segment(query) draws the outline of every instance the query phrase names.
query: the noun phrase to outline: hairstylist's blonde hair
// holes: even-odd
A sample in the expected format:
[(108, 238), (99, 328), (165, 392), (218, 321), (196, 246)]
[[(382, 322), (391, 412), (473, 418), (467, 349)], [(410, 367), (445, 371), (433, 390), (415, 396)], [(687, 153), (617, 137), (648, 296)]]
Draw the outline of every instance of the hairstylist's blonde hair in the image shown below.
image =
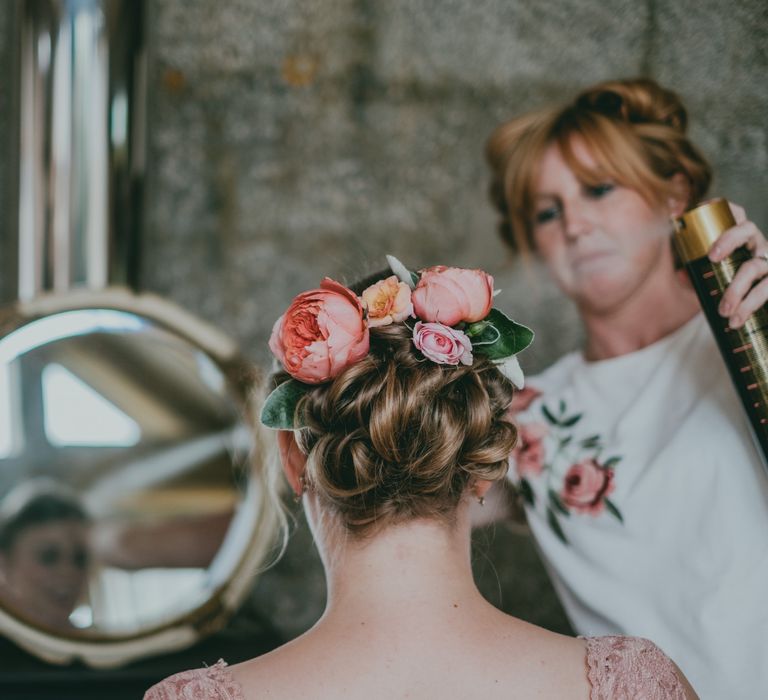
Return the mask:
[[(298, 406), (307, 425), (296, 433), (299, 448), (308, 455), (306, 471), (307, 488), (314, 490), (323, 505), (337, 517), (351, 535), (364, 536), (392, 524), (420, 518), (453, 522), (457, 505), (474, 479), (502, 480), (508, 468), (508, 459), (516, 440), (516, 430), (506, 417), (513, 391), (511, 383), (488, 358), (477, 355), (471, 366), (445, 366), (426, 360), (414, 351), (411, 330), (401, 323), (370, 329), (370, 351), (366, 357), (350, 366), (330, 382), (312, 387)], [(289, 377), (283, 372), (275, 377), (276, 384)]]
[[(502, 237), (513, 249), (525, 251), (531, 249), (534, 211), (534, 188), (543, 154), (550, 145), (556, 144), (569, 167), (586, 184), (595, 185), (607, 179), (636, 190), (651, 204), (659, 204), (671, 195), (680, 196), (674, 176), (681, 173), (687, 184), (687, 207), (696, 204), (706, 194), (711, 178), (711, 167), (686, 135), (687, 113), (677, 95), (649, 79), (631, 79), (606, 82), (584, 90), (571, 104), (531, 113), (502, 124), (493, 132), (486, 145), (486, 156), (493, 174), (490, 192), (492, 201), (502, 216), (499, 229)], [(580, 140), (589, 150), (597, 165), (596, 169), (588, 169), (573, 154), (574, 139)]]

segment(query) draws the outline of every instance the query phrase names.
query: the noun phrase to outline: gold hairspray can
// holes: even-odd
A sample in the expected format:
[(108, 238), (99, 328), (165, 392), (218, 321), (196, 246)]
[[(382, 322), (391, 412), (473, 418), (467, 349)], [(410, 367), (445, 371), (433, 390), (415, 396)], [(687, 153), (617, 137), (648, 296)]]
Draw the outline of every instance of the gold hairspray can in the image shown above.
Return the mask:
[(736, 223), (726, 199), (717, 199), (692, 209), (674, 221), (675, 230), (673, 239), (676, 250), (687, 271), (751, 425), (755, 440), (764, 457), (764, 463), (768, 465), (768, 310), (765, 305), (753, 313), (740, 329), (731, 329), (726, 318), (720, 315), (718, 308), (724, 291), (729, 286), (741, 264), (753, 257), (748, 249), (742, 246), (721, 262), (711, 262), (707, 256), (712, 245), (722, 233)]

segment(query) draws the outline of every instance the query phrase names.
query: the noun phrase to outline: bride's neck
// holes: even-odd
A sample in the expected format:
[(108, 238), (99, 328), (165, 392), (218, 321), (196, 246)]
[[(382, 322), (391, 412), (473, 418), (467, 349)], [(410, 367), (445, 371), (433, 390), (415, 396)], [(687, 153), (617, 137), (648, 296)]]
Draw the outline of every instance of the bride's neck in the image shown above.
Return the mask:
[(449, 525), (432, 520), (415, 520), (401, 525), (391, 526), (364, 539), (341, 535), (338, 531), (319, 536), (328, 582), (328, 600), (325, 617), (338, 616), (358, 618), (375, 616), (378, 620), (401, 619), (410, 611), (416, 616), (454, 610), (460, 605), (483, 601), (473, 581), (470, 560), (470, 529), (465, 508), (460, 508), (456, 523)]

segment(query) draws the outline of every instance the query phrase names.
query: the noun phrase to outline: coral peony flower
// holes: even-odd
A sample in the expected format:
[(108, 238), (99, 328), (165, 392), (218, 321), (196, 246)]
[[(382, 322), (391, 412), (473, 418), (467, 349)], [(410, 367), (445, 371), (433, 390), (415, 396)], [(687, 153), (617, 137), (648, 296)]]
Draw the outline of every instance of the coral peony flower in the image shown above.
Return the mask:
[(411, 288), (406, 284), (400, 281), (393, 275), (368, 287), (362, 294), (362, 300), (367, 309), (369, 327), (375, 327), (388, 325), (394, 322), (400, 322), (413, 314), (413, 307), (411, 301)]
[(597, 516), (604, 508), (604, 499), (615, 489), (613, 469), (601, 466), (593, 457), (581, 461), (571, 466), (565, 476), (562, 490), (560, 495), (564, 504), (577, 511)]
[(424, 323), (420, 321), (415, 324), (413, 332), (413, 341), (416, 347), (428, 359), (440, 364), (456, 365), (460, 363), (471, 366), (473, 360), (471, 343), (467, 335), (461, 331), (449, 327), (440, 323)]
[(318, 289), (308, 291), (298, 295), (283, 315), (275, 322), (269, 342), (269, 347), (288, 373), (299, 381), (311, 384), (323, 383), (337, 376), (348, 366), (358, 361), (369, 352), (369, 331), (363, 316), (363, 308), (357, 296), (351, 290), (326, 277)]
[(521, 477), (527, 475), (538, 476), (543, 470), (545, 453), (543, 441), (548, 432), (548, 428), (546, 424), (539, 422), (518, 425), (518, 440), (512, 452), (512, 456), (515, 461), (517, 474)]
[(484, 319), (491, 310), (493, 297), (493, 277), (483, 271), (440, 266), (435, 266), (424, 270), (416, 287), (412, 294), (412, 300), (416, 316), (425, 322), (436, 322), (451, 326), (463, 321), (472, 323)]

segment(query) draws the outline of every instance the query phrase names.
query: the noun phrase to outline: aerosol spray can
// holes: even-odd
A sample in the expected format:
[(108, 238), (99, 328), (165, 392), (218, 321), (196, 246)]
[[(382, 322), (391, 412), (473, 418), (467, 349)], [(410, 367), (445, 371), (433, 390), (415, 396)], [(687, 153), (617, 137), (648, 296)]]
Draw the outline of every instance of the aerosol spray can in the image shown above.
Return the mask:
[(692, 209), (676, 220), (673, 240), (679, 257), (687, 271), (750, 422), (756, 442), (764, 455), (764, 462), (768, 465), (768, 310), (765, 305), (753, 313), (739, 330), (729, 328), (727, 319), (719, 314), (718, 307), (724, 292), (733, 279), (741, 264), (754, 256), (746, 247), (742, 247), (720, 262), (711, 262), (708, 257), (709, 248), (721, 234), (736, 223), (727, 201), (723, 199), (717, 199)]

